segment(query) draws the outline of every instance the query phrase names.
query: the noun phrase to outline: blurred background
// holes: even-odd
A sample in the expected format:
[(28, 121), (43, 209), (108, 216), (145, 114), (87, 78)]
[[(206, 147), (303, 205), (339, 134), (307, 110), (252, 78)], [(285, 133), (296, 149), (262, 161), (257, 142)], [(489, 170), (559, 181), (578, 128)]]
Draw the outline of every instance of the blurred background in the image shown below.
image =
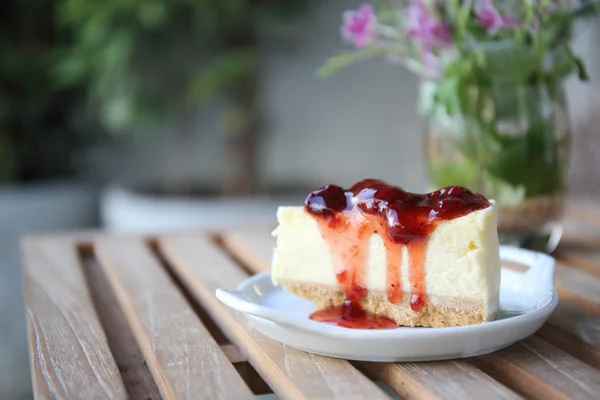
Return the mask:
[[(221, 226), (242, 221), (273, 220), (276, 205), (301, 203), (308, 190), (332, 182), (347, 186), (360, 178), (377, 177), (417, 191), (426, 189), (423, 126), (416, 112), (417, 80), (410, 72), (378, 61), (360, 63), (324, 81), (314, 75), (325, 59), (343, 47), (339, 34), (340, 13), (360, 3), (348, 0), (144, 0), (47, 0), (27, 1), (7, 0), (0, 11), (0, 245), (0, 399), (26, 399), (31, 397), (26, 335), (19, 267), (19, 237), (26, 233), (95, 228), (135, 231)], [(596, 195), (600, 190), (600, 135), (600, 25), (597, 21), (582, 28), (576, 35), (576, 46), (588, 64), (592, 82), (584, 85), (572, 79), (567, 85), (574, 136), (571, 164), (570, 192)]]

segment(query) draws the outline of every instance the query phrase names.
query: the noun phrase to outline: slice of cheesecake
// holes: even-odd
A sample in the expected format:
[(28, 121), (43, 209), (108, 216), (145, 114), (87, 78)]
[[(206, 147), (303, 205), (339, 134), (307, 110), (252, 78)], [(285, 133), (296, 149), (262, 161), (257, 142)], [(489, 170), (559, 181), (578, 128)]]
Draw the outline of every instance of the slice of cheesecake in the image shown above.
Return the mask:
[(346, 327), (368, 329), (404, 326), (443, 327), (477, 324), (494, 319), (498, 309), (500, 277), (500, 265), (495, 203), (460, 187), (450, 187), (424, 195), (411, 193), (377, 180), (364, 180), (347, 190), (331, 184), (311, 193), (306, 200), (305, 207), (280, 207), (277, 214), (279, 225), (274, 232), (277, 242), (272, 265), (272, 281), (290, 292), (314, 302), (319, 310), (310, 317), (315, 320)]

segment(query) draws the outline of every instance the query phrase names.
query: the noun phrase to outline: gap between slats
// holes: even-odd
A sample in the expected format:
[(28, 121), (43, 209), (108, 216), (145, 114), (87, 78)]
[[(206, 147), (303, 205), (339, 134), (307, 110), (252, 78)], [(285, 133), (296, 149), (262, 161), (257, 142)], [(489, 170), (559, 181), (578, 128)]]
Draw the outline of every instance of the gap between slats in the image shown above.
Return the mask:
[(22, 244), (23, 281), (30, 342), (30, 355), (33, 388), (36, 398), (74, 398), (78, 397), (124, 399), (127, 395), (116, 364), (108, 346), (81, 271), (74, 240), (50, 237), (33, 239), (26, 238)]
[(216, 399), (251, 398), (253, 394), (194, 312), (146, 243), (138, 238), (103, 237), (94, 242), (96, 254), (120, 305), (157, 385), (164, 399)]
[(245, 354), (236, 345), (232, 344), (220, 328), (202, 306), (193, 296), (166, 260), (159, 247), (156, 239), (149, 239), (148, 244), (149, 248), (166, 272), (172, 281), (185, 298), (188, 304), (196, 314), (213, 337), (222, 350), (255, 395), (261, 395), (273, 393), (271, 389), (262, 378), (250, 364)]
[[(560, 375), (552, 381), (543, 381), (544, 369), (550, 366), (543, 363), (545, 353), (555, 355), (557, 364), (577, 366), (581, 370), (582, 378), (589, 381), (588, 388), (600, 390), (600, 382), (596, 380), (597, 371), (592, 369), (578, 360), (566, 354), (560, 350), (538, 339), (527, 339), (537, 344), (536, 340), (542, 343), (538, 348), (543, 348), (541, 352), (535, 353), (532, 346), (526, 347), (520, 344), (514, 346), (521, 346), (521, 351), (513, 354), (521, 354), (523, 359), (514, 358), (505, 360), (501, 355), (510, 353), (512, 348), (500, 351), (491, 355), (487, 359), (503, 360), (512, 367), (512, 371), (526, 371), (530, 365), (534, 370), (527, 373), (536, 378), (535, 382), (552, 398), (559, 398), (569, 394), (561, 391), (561, 384), (568, 387), (569, 377), (563, 377), (562, 382)], [(224, 236), (224, 243), (242, 260), (248, 263), (255, 272), (260, 272), (268, 269), (268, 262), (265, 258), (271, 250), (263, 249), (256, 250), (244, 244), (247, 233), (235, 232)], [(489, 367), (490, 363), (483, 362), (486, 358), (480, 358), (476, 364), (480, 367), (484, 367), (487, 372), (519, 392), (530, 396), (528, 382), (523, 380), (509, 379), (499, 371)], [(569, 345), (564, 349), (573, 355), (581, 354), (592, 345), (581, 341), (581, 336), (573, 333), (560, 330), (563, 335), (555, 341), (555, 344)], [(592, 355), (585, 357), (584, 361), (593, 366), (597, 366), (595, 356), (596, 352), (592, 352)], [(586, 391), (583, 389), (578, 393), (585, 396)], [(548, 333), (550, 328), (542, 331)], [(557, 317), (558, 322), (563, 320)], [(256, 237), (256, 232), (251, 234)], [(532, 363), (532, 361), (538, 362), (538, 364)]]
[(593, 399), (600, 393), (600, 373), (595, 369), (535, 336), (531, 336), (503, 350), (471, 359), (472, 362), (484, 371), (528, 398), (539, 400)]
[(578, 269), (572, 268), (557, 260), (555, 268), (555, 285), (559, 296), (562, 300), (566, 300), (591, 313), (600, 315), (600, 278), (596, 277)]
[(244, 317), (226, 307), (215, 298), (215, 290), (220, 287), (234, 288), (247, 277), (247, 273), (238, 265), (209, 238), (202, 235), (172, 235), (159, 239), (159, 246), (175, 272), (233, 342), (237, 344), (248, 357), (251, 363), (260, 374), (270, 385), (276, 395), (283, 399), (304, 399), (321, 398), (344, 399), (348, 398), (373, 400), (387, 398), (381, 389), (356, 370), (345, 360), (333, 359), (309, 354), (285, 346), (267, 338), (253, 329)]
[[(130, 399), (135, 400), (141, 400), (162, 399), (145, 360), (122, 311), (95, 255), (93, 245), (89, 243), (77, 245), (80, 262), (93, 303), (103, 329), (107, 337), (107, 341), (117, 365)], [(191, 307), (219, 345), (227, 357), (256, 396), (272, 393), (270, 389), (249, 364), (246, 358), (235, 345), (231, 344), (205, 311), (191, 299), (189, 293), (183, 292)], [(149, 241), (150, 250), (160, 259), (160, 255), (156, 251), (156, 245), (155, 241)], [(181, 286), (171, 272), (166, 269), (176, 285)]]
[(600, 370), (600, 317), (587, 313), (565, 300), (561, 300), (558, 305), (554, 313), (551, 315), (549, 324), (545, 324), (537, 333), (538, 336), (555, 346), (563, 350), (593, 367)]
[(91, 297), (102, 327), (106, 335), (107, 341), (117, 365), (130, 399), (135, 400), (160, 400), (161, 396), (132, 333), (127, 323), (126, 317), (121, 309), (109, 284), (96, 258), (91, 245), (81, 245), (77, 247), (82, 268)]
[(190, 293), (186, 289), (177, 275), (171, 269), (158, 248), (157, 241), (153, 238), (147, 241), (147, 245), (149, 250), (167, 274), (171, 282), (175, 285), (186, 301), (189, 306), (194, 312), (200, 320), (204, 326), (211, 334), (215, 341), (221, 346), (231, 343), (200, 304), (194, 300)]

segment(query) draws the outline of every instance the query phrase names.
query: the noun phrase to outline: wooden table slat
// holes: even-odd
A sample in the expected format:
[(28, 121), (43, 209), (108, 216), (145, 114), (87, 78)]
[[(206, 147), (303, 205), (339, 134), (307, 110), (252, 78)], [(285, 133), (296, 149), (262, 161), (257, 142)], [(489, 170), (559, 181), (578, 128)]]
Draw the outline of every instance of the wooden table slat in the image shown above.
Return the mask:
[(536, 337), (529, 337), (506, 349), (473, 359), (474, 363), (483, 370), (520, 393), (531, 399), (549, 400), (558, 399), (596, 399), (600, 393), (600, 372), (559, 349)]
[(471, 364), (460, 361), (446, 361), (444, 362), (414, 363), (375, 363), (365, 362), (355, 363), (361, 369), (366, 371), (373, 377), (385, 382), (403, 398), (442, 399), (454, 399), (458, 400), (467, 399), (521, 399), (522, 397), (499, 383)]
[(595, 276), (600, 279), (600, 243), (597, 249), (585, 248), (579, 248), (566, 244), (559, 247), (554, 256), (565, 264), (572, 268), (579, 269)]
[(234, 288), (248, 276), (244, 271), (208, 238), (201, 235), (173, 235), (159, 239), (159, 245), (168, 261), (211, 316), (235, 344), (247, 355), (250, 362), (277, 395), (285, 399), (311, 399), (315, 398), (332, 399), (379, 399), (388, 398), (377, 386), (345, 360), (322, 357), (290, 348), (266, 337), (253, 329), (243, 316), (229, 309), (214, 297), (214, 293), (218, 287)]
[(600, 370), (600, 317), (586, 313), (562, 300), (549, 320), (550, 323), (543, 326), (536, 334), (548, 342), (590, 365)]
[(563, 233), (562, 238), (557, 248), (553, 254), (553, 256), (560, 256), (561, 251), (566, 248), (567, 249), (575, 247), (582, 249), (590, 249), (593, 251), (599, 251), (596, 249), (600, 249), (600, 233), (595, 230), (591, 233), (583, 232), (579, 228), (575, 229), (573, 221), (565, 221), (563, 225)]
[(210, 399), (253, 398), (252, 393), (185, 299), (148, 247), (141, 239), (105, 238), (95, 241), (96, 253), (129, 323), (156, 382), (164, 399)]
[[(468, 363), (460, 360), (454, 362), (451, 367), (444, 363), (422, 363), (400, 364), (378, 363), (366, 363), (371, 374), (377, 377), (399, 392), (400, 395), (423, 399), (442, 398), (450, 394), (444, 388), (453, 387), (457, 385), (466, 388), (480, 387), (481, 392), (473, 391), (461, 392), (460, 398), (464, 399), (499, 398), (513, 398), (518, 397), (511, 391)], [(262, 272), (269, 269), (271, 255), (274, 239), (264, 230), (237, 229), (239, 230), (230, 230), (222, 235), (223, 243), (236, 254), (239, 259), (246, 263), (247, 267), (255, 272)], [(427, 380), (427, 376), (435, 376), (437, 381)]]
[(254, 273), (259, 273), (270, 269), (270, 262), (276, 242), (275, 237), (271, 235), (272, 229), (260, 227), (258, 228), (246, 228), (230, 229), (221, 233), (220, 238), (224, 245), (243, 265)]
[(562, 239), (559, 245), (559, 249), (568, 246), (573, 246), (592, 249), (596, 251), (600, 251), (600, 213), (597, 204), (593, 207), (585, 201), (573, 201), (567, 204), (565, 212), (561, 222), (563, 233)]
[(556, 289), (561, 300), (565, 300), (575, 304), (585, 310), (600, 315), (600, 278), (574, 268), (568, 266), (561, 262), (556, 262), (555, 283)]
[(580, 221), (588, 223), (600, 223), (600, 208), (598, 207), (600, 203), (599, 199), (593, 199), (571, 198), (565, 204), (564, 219), (569, 220)]
[(222, 233), (220, 237), (225, 247), (230, 251), (250, 270), (254, 273), (260, 273), (269, 270), (274, 247), (276, 243), (276, 239), (271, 234), (271, 230), (261, 229), (245, 229), (230, 229)]
[(144, 358), (130, 329), (126, 318), (97, 260), (90, 256), (85, 256), (83, 262), (83, 266), (94, 305), (105, 333), (109, 345), (120, 372), (127, 391), (131, 400), (161, 400), (160, 394), (149, 369), (145, 364)]
[(582, 342), (600, 349), (600, 317), (586, 312), (565, 301), (561, 301), (558, 305), (555, 311), (550, 317), (549, 322), (568, 332), (576, 337)]
[(30, 356), (34, 394), (39, 399), (62, 398), (66, 399), (85, 398), (127, 399), (127, 394), (91, 300), (79, 262), (77, 251), (73, 241), (49, 239), (26, 240), (23, 245), (23, 275), (30, 342)]

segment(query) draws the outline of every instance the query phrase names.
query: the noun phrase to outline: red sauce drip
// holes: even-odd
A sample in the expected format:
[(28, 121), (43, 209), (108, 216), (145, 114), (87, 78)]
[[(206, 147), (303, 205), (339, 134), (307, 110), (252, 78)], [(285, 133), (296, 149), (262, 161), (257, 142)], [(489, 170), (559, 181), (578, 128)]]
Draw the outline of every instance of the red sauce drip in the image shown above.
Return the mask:
[(305, 202), (306, 210), (317, 220), (322, 235), (329, 245), (336, 270), (337, 280), (346, 298), (344, 304), (317, 311), (311, 315), (311, 319), (340, 326), (362, 329), (377, 329), (390, 328), (390, 322), (396, 327), (394, 321), (366, 312), (361, 303), (368, 293), (364, 284), (367, 264), (369, 237), (377, 232), (384, 240), (387, 259), (386, 274), (387, 298), (393, 305), (403, 300), (400, 271), (403, 247), (408, 248), (409, 278), (411, 286), (410, 306), (413, 311), (419, 312), (426, 306), (425, 277), (424, 267), (428, 238), (440, 222), (457, 218), (490, 206), (489, 200), (479, 194), (475, 194), (463, 187), (453, 186), (425, 194), (418, 194), (409, 192), (380, 180), (368, 179), (357, 183), (347, 190), (335, 185), (328, 185), (310, 193)]
[(313, 320), (343, 327), (358, 329), (388, 329), (399, 328), (394, 320), (381, 316), (367, 312), (358, 302), (358, 304), (347, 301), (341, 305), (328, 307), (317, 311), (312, 314), (310, 318)]
[(424, 267), (426, 252), (427, 238), (418, 238), (408, 243), (409, 257), (409, 277), (412, 287), (412, 293), (410, 301), (410, 306), (413, 311), (419, 312), (423, 309), (426, 300), (425, 285), (425, 272)]
[(399, 267), (402, 261), (402, 245), (386, 240), (384, 242), (386, 250), (386, 278), (387, 296), (390, 303), (395, 304), (399, 303), (402, 299), (403, 295), (401, 282), (400, 269)]

